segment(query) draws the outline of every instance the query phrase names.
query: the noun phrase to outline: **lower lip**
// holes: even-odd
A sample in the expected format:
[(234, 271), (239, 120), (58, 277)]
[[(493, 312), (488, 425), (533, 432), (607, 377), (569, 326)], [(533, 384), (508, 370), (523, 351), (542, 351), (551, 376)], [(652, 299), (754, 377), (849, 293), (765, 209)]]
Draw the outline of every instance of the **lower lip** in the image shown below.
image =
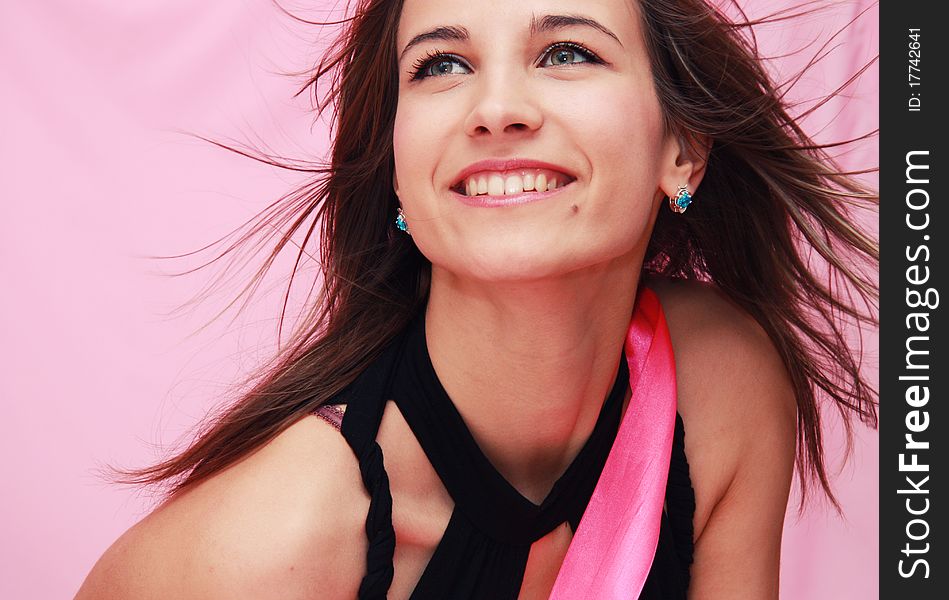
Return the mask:
[(483, 208), (491, 208), (502, 207), (526, 204), (547, 199), (570, 187), (574, 183), (572, 182), (563, 186), (542, 192), (523, 192), (514, 194), (499, 196), (491, 196), (485, 195), (473, 196), (469, 196), (452, 191), (452, 194), (456, 196), (460, 202), (469, 206)]

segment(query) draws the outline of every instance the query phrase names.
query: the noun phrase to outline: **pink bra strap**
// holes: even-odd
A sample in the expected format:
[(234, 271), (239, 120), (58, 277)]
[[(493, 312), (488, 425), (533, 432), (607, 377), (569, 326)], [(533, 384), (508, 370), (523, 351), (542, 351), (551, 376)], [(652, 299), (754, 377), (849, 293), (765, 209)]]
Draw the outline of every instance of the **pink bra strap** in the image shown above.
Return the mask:
[(341, 429), (342, 422), (345, 412), (346, 405), (333, 405), (322, 405), (313, 411), (312, 413), (330, 424), (338, 431)]

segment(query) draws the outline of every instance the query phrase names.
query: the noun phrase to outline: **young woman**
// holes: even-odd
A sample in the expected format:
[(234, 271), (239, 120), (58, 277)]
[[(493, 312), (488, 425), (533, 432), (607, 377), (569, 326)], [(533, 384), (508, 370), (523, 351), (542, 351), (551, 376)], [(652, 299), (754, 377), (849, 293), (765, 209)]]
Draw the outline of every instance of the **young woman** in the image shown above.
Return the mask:
[(830, 495), (822, 458), (819, 398), (832, 402), (845, 414), (875, 423), (875, 403), (842, 333), (844, 319), (872, 323), (852, 297), (871, 307), (877, 290), (858, 265), (877, 259), (876, 244), (852, 224), (851, 208), (874, 200), (797, 127), (743, 32), (702, 0), (611, 0), (578, 4), (561, 0), (364, 0), (310, 83), (332, 77), (323, 105), (337, 109), (332, 165), (317, 180), (265, 221), (296, 218), (275, 253), (313, 216), (322, 218), (323, 291), (308, 321), (258, 385), (181, 455), (131, 476), (133, 481), (174, 484), (164, 504), (119, 539), (96, 564), (77, 598), (777, 598), (781, 533), (795, 457), (805, 482), (814, 480)]

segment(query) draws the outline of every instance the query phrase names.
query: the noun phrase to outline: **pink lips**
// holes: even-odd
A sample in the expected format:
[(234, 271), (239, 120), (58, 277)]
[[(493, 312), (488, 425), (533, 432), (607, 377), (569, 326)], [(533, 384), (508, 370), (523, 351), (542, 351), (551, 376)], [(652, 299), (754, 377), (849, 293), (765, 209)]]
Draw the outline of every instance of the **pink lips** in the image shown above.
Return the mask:
[[(458, 173), (451, 191), (461, 202), (467, 205), (477, 207), (499, 207), (523, 204), (543, 200), (557, 194), (574, 182), (575, 178), (559, 166), (551, 163), (529, 159), (488, 159), (473, 163)], [(519, 169), (543, 169), (557, 172), (563, 175), (563, 184), (554, 189), (541, 192), (533, 191), (497, 196), (485, 195), (471, 196), (458, 192), (455, 188), (470, 176), (479, 172), (487, 171), (504, 172), (514, 171)]]

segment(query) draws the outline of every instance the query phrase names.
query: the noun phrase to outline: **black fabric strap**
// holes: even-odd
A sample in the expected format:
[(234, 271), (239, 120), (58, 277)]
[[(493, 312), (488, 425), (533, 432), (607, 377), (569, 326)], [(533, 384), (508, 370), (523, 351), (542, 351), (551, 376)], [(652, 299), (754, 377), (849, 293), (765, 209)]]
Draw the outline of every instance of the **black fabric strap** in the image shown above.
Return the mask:
[(691, 485), (689, 466), (685, 452), (684, 437), (684, 427), (681, 417), (677, 412), (667, 488), (666, 501), (672, 535), (676, 541), (676, 549), (681, 567), (681, 573), (686, 589), (690, 580), (690, 566), (693, 561), (693, 548), (695, 500), (694, 491)]
[(392, 374), (392, 366), (397, 363), (402, 344), (400, 337), (384, 349), (380, 357), (373, 361), (364, 373), (335, 399), (333, 403), (346, 403), (347, 407), (340, 430), (358, 459), (363, 483), (370, 496), (370, 504), (365, 527), (368, 542), (367, 569), (359, 588), (359, 599), (384, 599), (394, 576), (393, 559), (396, 539), (392, 521), (392, 500), (388, 477), (384, 467), (382, 449), (375, 440), (380, 425)]

